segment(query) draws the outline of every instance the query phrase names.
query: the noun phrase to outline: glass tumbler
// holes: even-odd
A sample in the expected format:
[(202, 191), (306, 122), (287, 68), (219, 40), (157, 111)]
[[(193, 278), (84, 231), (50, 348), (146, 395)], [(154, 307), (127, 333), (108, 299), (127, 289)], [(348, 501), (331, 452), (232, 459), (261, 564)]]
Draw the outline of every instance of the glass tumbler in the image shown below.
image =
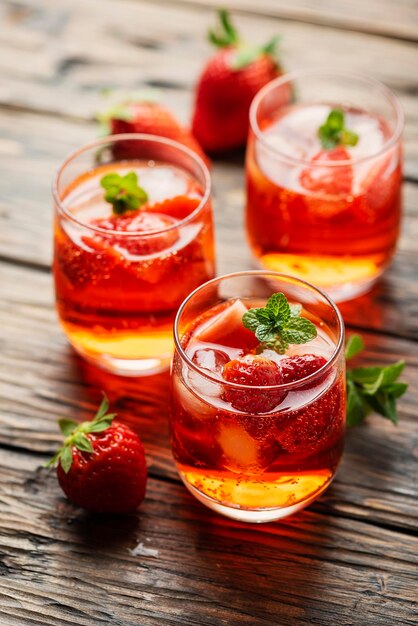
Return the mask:
[[(328, 296), (311, 285), (296, 278), (268, 271), (249, 271), (218, 277), (197, 288), (181, 305), (175, 321), (175, 352), (172, 369), (171, 404), (171, 433), (173, 454), (179, 474), (189, 491), (205, 505), (226, 516), (246, 522), (265, 522), (285, 517), (308, 505), (327, 488), (334, 476), (342, 454), (345, 426), (345, 382), (344, 327), (340, 313)], [(308, 361), (317, 360), (318, 369), (297, 380), (286, 380), (280, 384), (240, 383), (225, 380), (225, 366), (233, 364), (233, 360), (260, 353), (255, 336), (242, 326), (242, 315), (250, 308), (263, 306), (274, 292), (282, 292), (291, 304), (300, 305), (302, 315), (312, 321), (317, 330), (317, 337), (304, 345), (289, 345), (285, 354), (263, 352), (268, 367), (282, 367), (303, 357)]]
[[(214, 276), (214, 246), (209, 172), (202, 160), (193, 152), (177, 142), (151, 135), (127, 134), (102, 138), (82, 147), (67, 158), (59, 170), (53, 184), (53, 194), (55, 210), (53, 267), (58, 315), (64, 331), (75, 350), (92, 363), (117, 374), (137, 376), (155, 373), (168, 367), (174, 348), (172, 328), (175, 315), (180, 304), (191, 291)], [(139, 185), (148, 199), (139, 207), (121, 214), (114, 214), (101, 183), (108, 174), (123, 176), (136, 174)]]

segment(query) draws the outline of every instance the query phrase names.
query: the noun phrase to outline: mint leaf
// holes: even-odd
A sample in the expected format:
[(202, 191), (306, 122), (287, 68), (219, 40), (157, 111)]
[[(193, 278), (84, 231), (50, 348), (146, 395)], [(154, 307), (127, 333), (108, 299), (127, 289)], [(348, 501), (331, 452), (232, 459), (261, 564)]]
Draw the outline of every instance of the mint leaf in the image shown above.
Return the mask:
[(289, 320), (291, 313), (290, 307), (286, 297), (285, 297), (283, 293), (274, 293), (269, 299), (266, 304), (266, 308), (269, 315), (272, 314), (274, 317), (276, 322), (285, 324)]
[(309, 319), (298, 317), (292, 317), (287, 323), (281, 334), (282, 338), (290, 344), (303, 344), (309, 342), (317, 336), (317, 330), (313, 323)]
[(363, 421), (370, 411), (369, 407), (360, 389), (356, 386), (354, 382), (349, 379), (347, 381), (347, 425), (350, 426), (357, 425)]
[[(395, 424), (398, 420), (396, 402), (407, 390), (408, 384), (397, 381), (405, 366), (405, 361), (399, 361), (393, 364), (382, 366), (360, 367), (348, 369), (346, 374), (347, 394), (347, 424), (351, 426), (362, 422), (372, 411), (390, 420)], [(346, 358), (349, 359), (358, 354), (365, 346), (360, 336), (355, 335), (348, 340), (346, 348)]]
[(106, 175), (101, 179), (100, 183), (106, 192), (103, 198), (112, 205), (114, 214), (119, 215), (131, 210), (136, 210), (148, 201), (148, 194), (138, 184), (138, 178), (136, 173), (132, 171), (123, 176), (116, 173), (111, 173)]
[(324, 124), (319, 127), (318, 132), (318, 136), (323, 148), (328, 149), (332, 149), (340, 145), (347, 146), (355, 146), (359, 140), (359, 136), (355, 133), (345, 128), (345, 115), (343, 110), (339, 109), (333, 109), (328, 115)]
[(260, 320), (258, 316), (258, 311), (262, 309), (257, 309), (249, 309), (243, 316), (242, 320), (245, 327), (251, 331), (255, 333), (260, 323)]
[(346, 346), (345, 352), (345, 356), (346, 360), (349, 360), (364, 350), (364, 343), (362, 337), (359, 335), (351, 335), (348, 340)]
[(250, 309), (244, 314), (242, 319), (243, 325), (254, 333), (256, 337), (264, 346), (282, 354), (284, 353), (290, 344), (302, 344), (307, 342), (316, 337), (317, 333), (315, 325), (309, 320), (298, 316), (302, 313), (302, 308), (300, 304), (294, 304), (290, 305), (287, 299), (283, 293), (275, 293), (269, 299), (264, 308), (258, 308)]

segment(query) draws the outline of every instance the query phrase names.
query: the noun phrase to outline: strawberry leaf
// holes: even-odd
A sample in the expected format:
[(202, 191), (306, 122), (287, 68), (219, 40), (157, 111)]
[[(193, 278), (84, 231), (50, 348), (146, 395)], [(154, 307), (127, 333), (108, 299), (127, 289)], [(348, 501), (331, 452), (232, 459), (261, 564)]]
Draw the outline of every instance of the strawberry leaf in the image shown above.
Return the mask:
[(58, 422), (60, 430), (63, 435), (67, 437), (71, 434), (78, 425), (78, 423), (73, 420), (68, 419), (64, 418), (65, 419), (60, 419)]
[(91, 443), (87, 437), (84, 433), (80, 432), (74, 437), (73, 442), (73, 444), (78, 450), (90, 453), (94, 452), (94, 449)]
[(104, 395), (103, 393), (103, 398), (98, 410), (95, 416), (94, 420), (100, 420), (107, 412), (109, 408), (109, 402), (108, 398), (105, 393)]
[(72, 463), (72, 448), (69, 446), (65, 446), (67, 447), (64, 447), (61, 454), (59, 458), (59, 461), (64, 472), (68, 473), (71, 467)]
[(218, 12), (219, 23), (216, 29), (209, 30), (208, 36), (211, 43), (220, 48), (227, 47), (239, 43), (239, 36), (237, 31), (233, 25), (228, 11), (224, 9), (220, 9)]

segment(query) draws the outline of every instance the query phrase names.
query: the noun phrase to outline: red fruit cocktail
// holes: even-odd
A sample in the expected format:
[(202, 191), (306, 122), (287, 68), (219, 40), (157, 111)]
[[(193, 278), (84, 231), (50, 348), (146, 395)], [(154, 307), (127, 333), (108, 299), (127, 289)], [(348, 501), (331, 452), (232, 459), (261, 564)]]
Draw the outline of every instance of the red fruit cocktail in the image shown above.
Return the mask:
[[(250, 114), (251, 127), (247, 155), (247, 233), (254, 256), (263, 268), (293, 274), (324, 289), (336, 300), (351, 298), (367, 290), (384, 270), (394, 254), (400, 226), (402, 165), (401, 138), (403, 118), (398, 102), (388, 89), (376, 81), (348, 74), (300, 71), (273, 81), (259, 92), (253, 102)], [(294, 93), (293, 104), (288, 104), (287, 96), (289, 85)]]
[(173, 353), (172, 324), (179, 305), (191, 291), (214, 275), (214, 254), (209, 172), (201, 159), (181, 144), (162, 138), (134, 134), (117, 136), (96, 141), (70, 156), (59, 171), (53, 188), (56, 211), (54, 233), (54, 272), (58, 313), (64, 330), (70, 342), (79, 353), (94, 363), (117, 373), (135, 375), (150, 373), (166, 368)]
[(179, 474), (189, 490), (204, 504), (232, 518), (250, 522), (265, 522), (284, 517), (306, 506), (321, 494), (331, 482), (342, 454), (345, 422), (345, 366), (343, 350), (343, 322), (337, 309), (325, 295), (310, 285), (294, 278), (274, 273), (256, 271), (233, 274), (215, 279), (198, 288), (181, 306), (175, 322), (175, 352), (172, 373), (171, 412), (172, 447)]

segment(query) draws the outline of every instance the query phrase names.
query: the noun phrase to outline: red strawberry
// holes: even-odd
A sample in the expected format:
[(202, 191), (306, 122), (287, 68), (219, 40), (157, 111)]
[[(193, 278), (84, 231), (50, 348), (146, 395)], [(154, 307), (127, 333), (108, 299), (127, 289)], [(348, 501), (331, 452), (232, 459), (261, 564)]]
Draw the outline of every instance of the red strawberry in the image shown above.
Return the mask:
[(330, 443), (331, 439), (337, 438), (341, 436), (344, 428), (345, 420), (344, 383), (340, 379), (330, 389), (317, 400), (308, 405), (304, 408), (284, 414), (285, 419), (280, 421), (277, 426), (277, 440), (284, 449), (292, 453), (303, 453), (312, 452), (325, 445)]
[(144, 500), (147, 478), (147, 474), (144, 450), (139, 437), (128, 427), (120, 423), (112, 422), (115, 414), (107, 414), (108, 402), (105, 397), (93, 421), (78, 424), (70, 420), (60, 420), (60, 428), (66, 438), (63, 446), (48, 465), (53, 465), (58, 461), (57, 474), (60, 485), (70, 501), (87, 510), (98, 513), (126, 513), (134, 510)]
[(221, 49), (208, 61), (199, 79), (196, 90), (195, 107), (192, 124), (192, 132), (204, 150), (210, 153), (226, 151), (244, 146), (247, 138), (249, 121), (249, 109), (254, 96), (262, 87), (282, 73), (275, 56), (276, 43), (275, 39), (263, 47), (250, 46), (242, 43), (226, 12), (222, 9), (219, 13), (222, 33), (209, 32), (209, 37), (212, 43)]
[[(188, 129), (182, 126), (170, 111), (156, 102), (138, 101), (129, 101), (114, 107), (107, 113), (99, 117), (109, 128), (110, 134), (136, 133), (151, 134), (168, 138), (181, 143), (195, 152), (207, 162), (207, 158), (199, 145)], [(127, 158), (137, 156), (135, 144), (128, 142), (118, 145), (116, 158)]]
[[(278, 366), (274, 361), (261, 356), (250, 354), (232, 360), (226, 364), (223, 370), (223, 376), (226, 381), (237, 384), (251, 386), (263, 386), (278, 385), (283, 382), (283, 378)], [(283, 398), (283, 392), (279, 390), (262, 391), (258, 389), (238, 389), (226, 388), (224, 392), (224, 399), (231, 403), (232, 407), (240, 411), (252, 414), (263, 413), (269, 412), (279, 404)]]
[(290, 383), (306, 377), (315, 372), (325, 365), (327, 361), (324, 357), (312, 354), (308, 354), (304, 355), (300, 355), (288, 357), (281, 360), (279, 365), (283, 380), (284, 383)]
[[(330, 150), (322, 149), (316, 154), (312, 160), (312, 167), (306, 167), (300, 174), (300, 182), (303, 187), (310, 191), (328, 195), (346, 195), (351, 193), (353, 180), (353, 170), (350, 164), (338, 167), (332, 166), (327, 167), (326, 163), (334, 163), (340, 161), (350, 160), (350, 156), (345, 147), (340, 145)], [(318, 165), (317, 162), (324, 162), (326, 165)]]

